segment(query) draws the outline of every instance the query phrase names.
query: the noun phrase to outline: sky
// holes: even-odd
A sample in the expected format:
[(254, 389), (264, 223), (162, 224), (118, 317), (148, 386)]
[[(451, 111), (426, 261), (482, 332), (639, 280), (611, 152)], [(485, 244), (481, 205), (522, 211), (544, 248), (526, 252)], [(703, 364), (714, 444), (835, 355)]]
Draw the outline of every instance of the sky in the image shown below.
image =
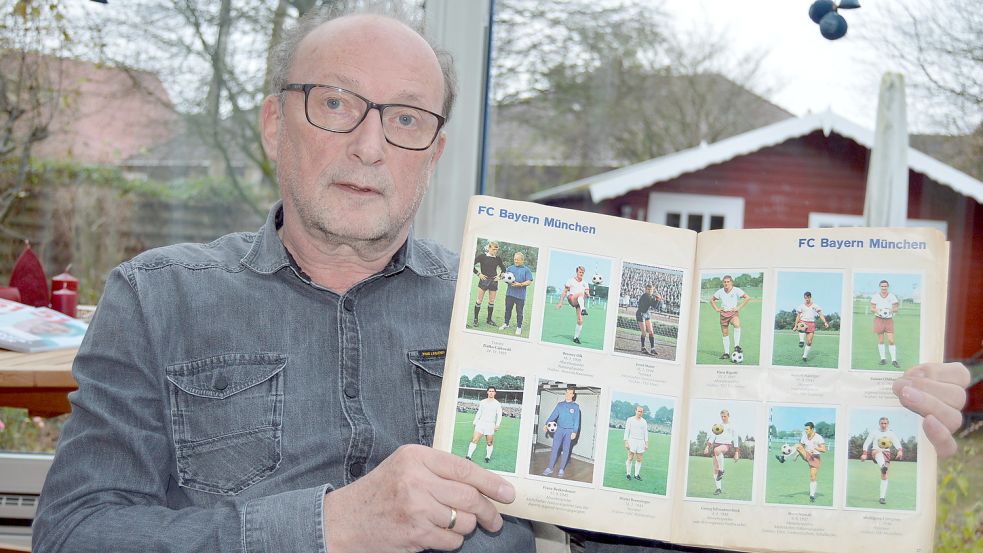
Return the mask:
[(805, 291), (810, 291), (814, 302), (820, 306), (827, 317), (834, 313), (841, 313), (843, 282), (843, 274), (838, 272), (802, 272), (782, 271), (777, 274), (777, 310), (792, 310), (804, 302), (803, 295)]
[(720, 410), (727, 409), (730, 413), (730, 421), (742, 438), (756, 432), (759, 427), (758, 406), (755, 402), (714, 399), (694, 399), (690, 405), (689, 435), (694, 440), (701, 430), (706, 432), (712, 425), (721, 421)]
[(812, 422), (817, 425), (819, 422), (836, 423), (835, 409), (826, 407), (809, 407), (777, 406), (771, 408), (771, 423), (775, 426), (778, 431), (799, 430), (803, 430), (805, 422)]
[(547, 283), (557, 288), (558, 292), (562, 292), (564, 286), (568, 279), (575, 277), (577, 266), (584, 266), (586, 270), (584, 278), (589, 282), (594, 274), (600, 274), (606, 283), (611, 284), (611, 269), (612, 265), (610, 259), (577, 253), (553, 250), (550, 255)]
[[(676, 20), (677, 28), (696, 36), (707, 31), (708, 26), (731, 37), (737, 51), (763, 51), (768, 53), (763, 63), (764, 85), (776, 88), (770, 98), (774, 103), (798, 116), (830, 109), (854, 122), (873, 129), (876, 117), (876, 106), (882, 69), (890, 63), (877, 55), (868, 44), (859, 39), (865, 28), (877, 23), (876, 2), (886, 0), (864, 0), (860, 9), (840, 11), (848, 23), (848, 35), (835, 41), (829, 41), (821, 36), (817, 25), (809, 18), (808, 13), (812, 0), (779, 0), (763, 3), (736, 2), (729, 0), (662, 0), (658, 4)], [(908, 115), (910, 127), (925, 126), (909, 106)]]
[(875, 293), (879, 293), (879, 284), (881, 280), (888, 280), (890, 291), (901, 299), (921, 297), (921, 274), (881, 273), (854, 273), (853, 294), (868, 296)]

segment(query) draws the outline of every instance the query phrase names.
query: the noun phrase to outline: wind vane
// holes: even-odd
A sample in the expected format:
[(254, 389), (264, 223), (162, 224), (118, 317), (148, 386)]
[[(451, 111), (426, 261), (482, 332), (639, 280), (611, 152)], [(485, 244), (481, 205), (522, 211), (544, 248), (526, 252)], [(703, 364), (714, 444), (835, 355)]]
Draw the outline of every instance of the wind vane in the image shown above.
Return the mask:
[(831, 0), (817, 0), (809, 7), (809, 15), (812, 20), (819, 25), (822, 36), (829, 40), (834, 40), (844, 37), (847, 31), (847, 23), (845, 18), (837, 12), (841, 9), (855, 9), (860, 8), (859, 0), (840, 0), (838, 4)]

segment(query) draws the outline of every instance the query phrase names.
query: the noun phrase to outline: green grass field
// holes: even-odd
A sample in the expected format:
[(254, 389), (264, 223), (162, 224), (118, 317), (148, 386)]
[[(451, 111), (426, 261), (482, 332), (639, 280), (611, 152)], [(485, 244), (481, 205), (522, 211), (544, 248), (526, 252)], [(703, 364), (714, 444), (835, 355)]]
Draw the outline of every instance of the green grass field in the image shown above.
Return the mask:
[(687, 488), (686, 497), (713, 498), (730, 500), (751, 501), (753, 484), (753, 460), (742, 459), (735, 463), (732, 455), (725, 455), (724, 466), (725, 474), (722, 481), (722, 493), (718, 496), (712, 495), (716, 489), (713, 478), (713, 468), (711, 456), (690, 456), (688, 464)]
[[(696, 364), (720, 364), (729, 362), (720, 359), (723, 349), (722, 337), (720, 325), (720, 317), (708, 302), (700, 302), (699, 325)], [(742, 326), (741, 346), (743, 350), (745, 365), (760, 365), (761, 311), (761, 289), (746, 289), (746, 293), (753, 298), (740, 312), (740, 318)], [(733, 352), (734, 328), (730, 327), (730, 334), (731, 349)]]
[[(631, 354), (641, 357), (655, 357), (661, 359), (676, 360), (677, 339), (673, 337), (663, 336), (656, 331), (655, 338), (656, 354), (650, 354), (642, 353), (640, 339), (641, 333), (633, 316), (629, 318), (624, 316), (625, 311), (621, 310), (620, 324), (630, 324), (636, 326), (627, 328), (619, 325), (616, 330), (614, 350), (618, 352)], [(649, 348), (649, 341), (646, 337), (645, 345)]]
[(839, 332), (817, 329), (813, 339), (813, 343), (807, 362), (802, 361), (803, 348), (798, 348), (799, 338), (798, 333), (791, 330), (779, 330), (775, 332), (773, 358), (773, 364), (777, 366), (784, 366), (834, 368), (838, 367), (839, 353)]
[[(484, 460), (486, 443), (484, 437), (479, 438), (478, 445), (472, 459), (481, 466), (487, 469), (511, 473), (515, 473), (519, 435), (519, 418), (503, 417), (501, 425), (494, 437), (494, 450), (490, 462), (486, 464)], [(466, 457), (468, 448), (474, 429), (473, 422), (475, 413), (465, 412), (458, 412), (456, 416), (454, 434), (452, 445), (452, 453), (461, 457)]]
[(555, 308), (557, 297), (547, 298), (543, 320), (542, 341), (560, 344), (570, 347), (580, 347), (599, 350), (603, 349), (604, 341), (607, 304), (599, 302), (591, 301), (587, 309), (589, 314), (585, 316), (580, 338), (581, 342), (579, 346), (572, 342), (576, 324), (576, 312), (565, 299), (560, 309)]
[(890, 353), (886, 351), (887, 365), (879, 365), (880, 358), (876, 336), (873, 332), (873, 316), (869, 310), (870, 303), (865, 299), (854, 301), (852, 341), (852, 352), (851, 367), (855, 369), (868, 370), (885, 370), (902, 371), (917, 364), (919, 357), (920, 333), (920, 305), (905, 302), (894, 318), (895, 338), (900, 368), (894, 368), (890, 363)]
[(802, 505), (831, 506), (833, 501), (834, 450), (828, 442), (829, 451), (823, 455), (817, 478), (817, 495), (815, 504), (809, 502), (809, 465), (799, 457), (792, 461), (786, 461), (783, 465), (774, 456), (780, 453), (780, 443), (774, 443), (769, 449), (767, 457), (766, 496), (766, 503)]
[(896, 461), (891, 463), (889, 475), (889, 485), (886, 498), (888, 504), (882, 505), (878, 502), (879, 496), (880, 474), (879, 467), (869, 460), (849, 459), (847, 470), (847, 489), (846, 506), (851, 507), (878, 509), (907, 510), (914, 511), (916, 504), (916, 489), (917, 463)]
[[(471, 285), (471, 293), (466, 326), (473, 329), (495, 334), (514, 336), (517, 322), (516, 314), (514, 309), (510, 321), (510, 325), (507, 329), (499, 330), (499, 326), (504, 323), (506, 294), (507, 287), (503, 282), (499, 282), (499, 288), (495, 300), (495, 306), (492, 317), (494, 325), (486, 324), (487, 312), (488, 294), (486, 290), (479, 314), (477, 327), (473, 325), (473, 309), (478, 293), (478, 277), (474, 274)], [(523, 328), (520, 336), (528, 338), (531, 324), (532, 307), (536, 284), (535, 281), (527, 288), (526, 299), (523, 311)]]
[[(604, 486), (626, 490), (665, 495), (667, 486), (670, 442), (670, 436), (649, 432), (649, 449), (644, 453), (640, 475), (643, 480), (626, 480), (625, 462), (627, 458), (627, 451), (624, 446), (623, 430), (615, 428), (608, 428), (608, 440), (603, 481)], [(634, 471), (634, 462), (631, 469)]]

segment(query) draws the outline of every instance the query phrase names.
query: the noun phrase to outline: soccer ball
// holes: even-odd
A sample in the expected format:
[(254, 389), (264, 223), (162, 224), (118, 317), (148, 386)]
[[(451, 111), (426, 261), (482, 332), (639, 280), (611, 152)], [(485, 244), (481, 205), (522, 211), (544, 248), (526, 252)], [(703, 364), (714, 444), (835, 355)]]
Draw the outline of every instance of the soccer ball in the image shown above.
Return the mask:
[(744, 357), (742, 352), (735, 351), (730, 354), (730, 358), (732, 363), (738, 364), (743, 362)]
[(554, 433), (557, 429), (557, 423), (554, 421), (548, 421), (545, 426), (547, 433)]
[(878, 313), (879, 317), (884, 319), (891, 318), (893, 314), (891, 309), (889, 308), (881, 308)]
[(884, 449), (890, 449), (893, 444), (891, 440), (887, 436), (883, 436), (878, 439), (877, 444), (879, 448)]
[(712, 433), (716, 435), (719, 435), (723, 433), (724, 429), (723, 425), (719, 423), (715, 423), (711, 428)]
[(796, 325), (795, 329), (800, 332), (805, 332), (808, 328), (805, 322), (801, 321)]
[(515, 281), (515, 277), (513, 273), (509, 272), (504, 272), (501, 276), (501, 280), (502, 280), (508, 284), (514, 283)]
[(604, 280), (602, 276), (599, 274), (594, 274), (592, 278), (592, 282), (593, 284), (598, 285), (602, 284)]
[(783, 444), (781, 447), (782, 454), (788, 456), (786, 455), (790, 455), (793, 451), (793, 448), (788, 444)]

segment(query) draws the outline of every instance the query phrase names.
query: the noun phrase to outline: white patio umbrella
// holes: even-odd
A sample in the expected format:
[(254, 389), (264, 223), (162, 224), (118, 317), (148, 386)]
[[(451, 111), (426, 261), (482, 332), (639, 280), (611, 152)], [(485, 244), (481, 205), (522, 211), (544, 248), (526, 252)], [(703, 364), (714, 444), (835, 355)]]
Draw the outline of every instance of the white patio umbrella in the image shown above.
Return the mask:
[(885, 73), (881, 81), (876, 122), (875, 136), (869, 162), (864, 211), (864, 226), (883, 227), (904, 227), (907, 216), (908, 192), (908, 138), (906, 120), (906, 105), (903, 74)]

